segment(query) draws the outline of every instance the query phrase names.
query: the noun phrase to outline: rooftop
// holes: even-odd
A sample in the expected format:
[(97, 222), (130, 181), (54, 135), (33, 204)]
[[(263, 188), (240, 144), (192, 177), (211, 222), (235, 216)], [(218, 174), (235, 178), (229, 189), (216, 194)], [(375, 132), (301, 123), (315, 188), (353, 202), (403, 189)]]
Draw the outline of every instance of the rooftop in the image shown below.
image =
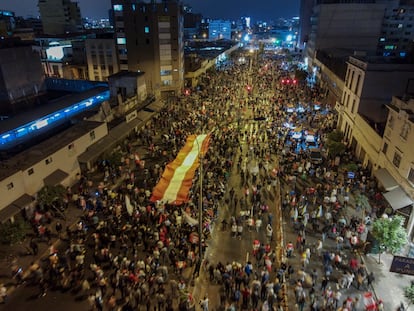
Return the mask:
[(77, 124), (62, 132), (22, 152), (7, 160), (0, 161), (0, 179), (3, 179), (19, 171), (23, 171), (31, 167), (35, 164), (77, 139), (97, 128), (102, 124), (101, 122), (89, 121), (82, 121)]

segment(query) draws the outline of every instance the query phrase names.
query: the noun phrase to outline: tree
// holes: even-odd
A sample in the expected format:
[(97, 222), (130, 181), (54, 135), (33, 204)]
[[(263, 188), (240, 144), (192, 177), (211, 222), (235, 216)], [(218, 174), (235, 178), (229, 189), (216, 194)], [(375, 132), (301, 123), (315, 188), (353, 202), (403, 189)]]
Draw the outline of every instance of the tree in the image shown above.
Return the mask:
[(304, 70), (297, 68), (295, 68), (295, 78), (300, 81), (304, 81), (306, 80), (308, 76), (308, 72)]
[(42, 210), (53, 210), (54, 213), (63, 218), (66, 218), (62, 212), (63, 200), (66, 194), (66, 189), (61, 185), (54, 186), (46, 185), (38, 191), (37, 196), (37, 201), (39, 205)]
[(407, 234), (405, 229), (403, 226), (404, 221), (403, 216), (395, 215), (389, 218), (387, 217), (382, 217), (374, 221), (372, 228), (372, 234), (379, 244), (379, 252), (378, 263), (380, 263), (380, 256), (383, 251), (388, 251), (392, 253), (396, 253), (406, 244), (407, 240)]
[(18, 220), (19, 221), (12, 222), (8, 221), (4, 223), (0, 224), (0, 242), (3, 244), (11, 245), (21, 241), (26, 237), (27, 229), (28, 231), (28, 226), (25, 222)]
[(344, 153), (346, 149), (346, 148), (345, 144), (341, 141), (343, 140), (343, 136), (342, 132), (338, 130), (334, 130), (327, 135), (327, 146), (329, 151), (329, 155), (331, 158), (335, 158), (335, 157)]
[(411, 285), (405, 288), (404, 293), (405, 298), (407, 298), (409, 304), (414, 304), (414, 284), (411, 284)]

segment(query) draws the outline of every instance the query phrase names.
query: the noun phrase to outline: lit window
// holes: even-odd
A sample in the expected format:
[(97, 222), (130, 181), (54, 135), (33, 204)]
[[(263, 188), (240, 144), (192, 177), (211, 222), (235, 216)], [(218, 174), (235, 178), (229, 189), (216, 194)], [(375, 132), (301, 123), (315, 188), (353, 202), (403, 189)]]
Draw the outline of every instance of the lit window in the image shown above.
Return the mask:
[(383, 38), (382, 36), (379, 41), (382, 42), (386, 41), (385, 40), (384, 36)]
[(123, 45), (121, 44), (126, 44), (126, 38), (117, 38), (117, 44)]
[(399, 168), (401, 162), (401, 158), (402, 158), (400, 154), (397, 152), (394, 153), (393, 163), (396, 168)]
[(119, 4), (117, 4), (113, 6), (114, 11), (116, 11), (120, 12), (121, 11), (122, 13), (123, 9), (123, 5)]
[(8, 185), (7, 183), (7, 189), (10, 190), (14, 188), (14, 187), (13, 183), (9, 183)]
[(136, 9), (136, 4), (132, 4), (132, 10), (135, 11)]
[(149, 33), (150, 31), (149, 27), (147, 26), (145, 26), (144, 31), (145, 33)]

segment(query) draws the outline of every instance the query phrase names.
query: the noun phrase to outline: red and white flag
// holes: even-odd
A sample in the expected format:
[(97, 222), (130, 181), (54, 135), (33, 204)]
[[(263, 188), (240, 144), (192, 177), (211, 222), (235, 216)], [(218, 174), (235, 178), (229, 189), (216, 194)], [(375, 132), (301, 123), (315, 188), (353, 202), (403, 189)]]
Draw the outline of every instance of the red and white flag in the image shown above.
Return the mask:
[(192, 185), (193, 178), (196, 170), (200, 164), (200, 156), (202, 157), (207, 151), (209, 144), (210, 134), (204, 134), (202, 135), (192, 135), (188, 137), (185, 145), (179, 152), (175, 160), (167, 165), (158, 184), (154, 187), (152, 195), (150, 199), (153, 203), (159, 201), (165, 203), (170, 203), (179, 205), (189, 201), (188, 193)]

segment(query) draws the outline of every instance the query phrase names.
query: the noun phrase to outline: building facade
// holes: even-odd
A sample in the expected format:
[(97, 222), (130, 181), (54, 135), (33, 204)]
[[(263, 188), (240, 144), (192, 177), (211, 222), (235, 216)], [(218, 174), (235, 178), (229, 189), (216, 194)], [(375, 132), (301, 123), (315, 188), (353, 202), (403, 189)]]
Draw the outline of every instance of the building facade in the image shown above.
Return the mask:
[(218, 40), (222, 39), (231, 40), (231, 22), (227, 20), (209, 20), (208, 30), (209, 32), (208, 36), (209, 40)]
[(413, 53), (414, 25), (414, 0), (408, 0), (402, 1), (400, 0), (389, 1), (384, 12), (381, 34), (378, 41), (378, 55), (389, 57), (399, 57), (403, 58), (408, 56), (411, 53)]
[(43, 32), (46, 34), (62, 34), (70, 32), (77, 32), (82, 29), (82, 22), (80, 10), (78, 6), (77, 2), (72, 2), (69, 0), (39, 0), (38, 5), (43, 27)]
[(182, 91), (184, 79), (184, 57), (182, 5), (177, 1), (143, 3), (138, 1), (112, 0), (118, 56), (121, 70), (145, 72), (146, 82), (148, 93), (164, 98), (178, 94)]
[(338, 1), (320, 1), (313, 7), (313, 14), (311, 18), (311, 28), (307, 42), (306, 55), (310, 66), (312, 67), (317, 50), (323, 49), (338, 48), (351, 49), (357, 51), (370, 51), (375, 52), (378, 44), (378, 39), (380, 35), (385, 6), (383, 3), (375, 3), (375, 1), (355, 1), (346, 2)]
[(105, 38), (86, 39), (85, 44), (85, 49), (87, 61), (88, 68), (89, 80), (98, 81), (107, 81), (109, 76), (118, 72), (119, 68), (116, 45), (112, 33)]
[(7, 115), (12, 114), (25, 107), (25, 102), (20, 101), (23, 98), (28, 98), (36, 96), (44, 90), (44, 81), (45, 77), (43, 72), (39, 55), (33, 51), (31, 42), (25, 42), (18, 40), (11, 39), (9, 40), (0, 40), (0, 115)]

